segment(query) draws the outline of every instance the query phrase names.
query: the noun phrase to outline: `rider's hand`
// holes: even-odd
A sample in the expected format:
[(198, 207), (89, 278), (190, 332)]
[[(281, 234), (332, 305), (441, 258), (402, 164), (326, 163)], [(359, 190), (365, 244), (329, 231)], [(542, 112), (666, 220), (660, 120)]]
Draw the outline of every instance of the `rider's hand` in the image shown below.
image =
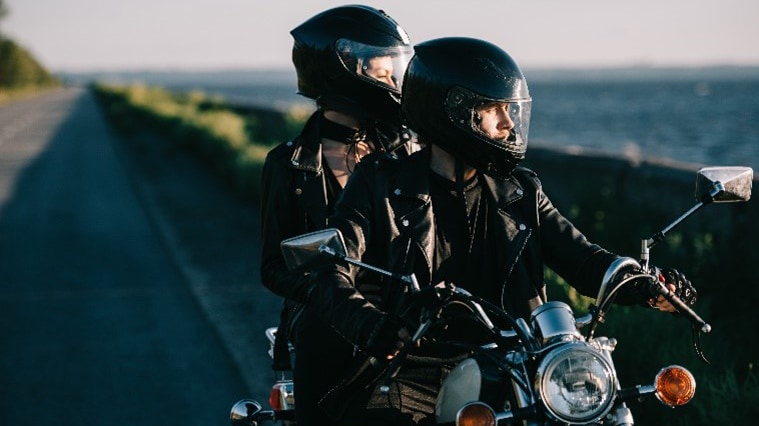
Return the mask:
[[(660, 269), (660, 278), (671, 291), (686, 304), (690, 306), (694, 305), (697, 299), (697, 292), (689, 280), (680, 272), (675, 269), (669, 268)], [(661, 294), (658, 297), (650, 302), (651, 306), (664, 311), (673, 313), (677, 312), (676, 308), (669, 303)]]
[(391, 360), (404, 345), (408, 341), (411, 339), (411, 335), (398, 317), (391, 315), (386, 315), (375, 327), (368, 340), (366, 346), (366, 353), (379, 359)]
[(665, 268), (661, 270), (661, 272), (667, 284), (671, 284), (675, 286), (674, 294), (689, 306), (693, 306), (697, 299), (697, 292), (690, 281), (680, 272), (675, 269), (669, 268)]

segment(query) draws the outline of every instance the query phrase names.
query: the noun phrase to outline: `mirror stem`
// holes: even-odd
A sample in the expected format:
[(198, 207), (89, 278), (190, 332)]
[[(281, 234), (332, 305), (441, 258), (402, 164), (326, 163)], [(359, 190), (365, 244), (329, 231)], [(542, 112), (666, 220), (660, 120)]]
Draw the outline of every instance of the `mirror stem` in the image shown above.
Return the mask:
[(690, 215), (703, 206), (712, 202), (717, 195), (725, 191), (724, 185), (719, 181), (715, 181), (711, 191), (703, 196), (697, 204), (661, 231), (652, 236), (652, 237), (641, 242), (641, 264), (644, 270), (648, 272), (649, 264), (649, 249), (663, 240), (668, 232)]
[(647, 240), (645, 240), (647, 244), (647, 248), (650, 248), (662, 241), (665, 237), (668, 232), (690, 215), (700, 208), (706, 204), (703, 202), (699, 202), (689, 210), (681, 216), (664, 229), (653, 236)]
[(420, 287), (414, 274), (406, 275), (402, 275), (390, 272), (349, 257), (345, 255), (339, 254), (333, 249), (325, 245), (322, 245), (318, 248), (320, 253), (362, 268), (367, 269), (385, 276), (397, 279), (408, 284), (412, 291), (418, 291)]

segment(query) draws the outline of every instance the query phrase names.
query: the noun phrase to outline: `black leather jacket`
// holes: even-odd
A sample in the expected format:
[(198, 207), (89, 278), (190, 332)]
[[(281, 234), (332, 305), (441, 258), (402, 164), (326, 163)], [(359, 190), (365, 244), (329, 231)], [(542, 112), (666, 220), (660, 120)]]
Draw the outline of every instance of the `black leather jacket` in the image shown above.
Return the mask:
[[(284, 239), (325, 228), (330, 210), (325, 172), (322, 162), (322, 149), (319, 128), (319, 118), (322, 111), (318, 111), (309, 118), (300, 135), (293, 140), (277, 146), (268, 153), (263, 169), (261, 205), (262, 221), (262, 253), (261, 278), (264, 285), (274, 293), (294, 301), (301, 302), (305, 300), (308, 279), (305, 275), (289, 272), (286, 267), (280, 249), (280, 242)], [(397, 149), (393, 153), (404, 156), (418, 148), (414, 139)]]
[(303, 275), (290, 273), (285, 266), (280, 250), (280, 242), (284, 239), (311, 231), (321, 229), (326, 226), (326, 220), (329, 213), (324, 170), (322, 166), (321, 143), (318, 128), (318, 113), (314, 113), (298, 137), (274, 148), (268, 154), (263, 168), (261, 198), (262, 228), (262, 253), (261, 278), (264, 285), (276, 294), (297, 301), (305, 300), (307, 278)]
[[(595, 296), (604, 273), (617, 256), (590, 242), (554, 207), (544, 192), (536, 173), (524, 168), (517, 168), (508, 180), (498, 181), (484, 175), (484, 196), (488, 196), (497, 212), (496, 224), (488, 227), (502, 243), (496, 254), (496, 265), (501, 265), (495, 286), (499, 286), (500, 300), (495, 301), (513, 315), (528, 318), (532, 309), (546, 300), (543, 265), (548, 266), (584, 295)], [(429, 188), (429, 148), (400, 159), (365, 158), (352, 177), (336, 207), (335, 215), (329, 219), (329, 225), (342, 231), (350, 256), (392, 271), (407, 273), (414, 272), (421, 286), (430, 285), (435, 239), (435, 223)], [(381, 307), (373, 305), (354, 286), (356, 267), (333, 265), (316, 275), (308, 296), (308, 304), (354, 344), (364, 345), (375, 327), (385, 314), (393, 311), (393, 301), (385, 301)], [(383, 297), (394, 294), (388, 281)]]

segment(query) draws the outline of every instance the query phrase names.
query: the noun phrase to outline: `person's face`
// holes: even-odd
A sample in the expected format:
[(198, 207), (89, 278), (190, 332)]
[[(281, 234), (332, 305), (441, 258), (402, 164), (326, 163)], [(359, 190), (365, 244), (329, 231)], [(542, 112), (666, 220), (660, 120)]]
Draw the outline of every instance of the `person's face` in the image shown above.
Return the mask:
[(366, 76), (374, 79), (394, 88), (396, 85), (393, 76), (394, 68), (392, 58), (389, 56), (378, 56), (369, 58), (363, 61), (361, 72)]
[(480, 120), (479, 123), (479, 130), (483, 133), (490, 139), (495, 140), (505, 140), (509, 136), (511, 131), (514, 127), (514, 123), (509, 114), (509, 104), (502, 102), (490, 102), (476, 107), (475, 111)]

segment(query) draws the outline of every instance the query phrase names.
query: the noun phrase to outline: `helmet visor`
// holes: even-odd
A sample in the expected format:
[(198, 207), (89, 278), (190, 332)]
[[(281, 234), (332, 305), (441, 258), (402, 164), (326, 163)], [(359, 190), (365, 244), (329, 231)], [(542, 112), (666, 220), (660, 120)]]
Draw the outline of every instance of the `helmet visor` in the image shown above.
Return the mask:
[(337, 40), (336, 48), (343, 65), (349, 73), (371, 84), (389, 89), (395, 93), (400, 93), (403, 76), (409, 61), (413, 53), (413, 47), (404, 45), (394, 46), (373, 46), (346, 39)]
[(448, 93), (445, 103), (445, 109), (452, 123), (466, 132), (472, 134), (490, 144), (508, 152), (516, 160), (524, 158), (528, 141), (531, 107), (531, 99), (499, 99), (489, 98), (460, 87), (454, 87)]

